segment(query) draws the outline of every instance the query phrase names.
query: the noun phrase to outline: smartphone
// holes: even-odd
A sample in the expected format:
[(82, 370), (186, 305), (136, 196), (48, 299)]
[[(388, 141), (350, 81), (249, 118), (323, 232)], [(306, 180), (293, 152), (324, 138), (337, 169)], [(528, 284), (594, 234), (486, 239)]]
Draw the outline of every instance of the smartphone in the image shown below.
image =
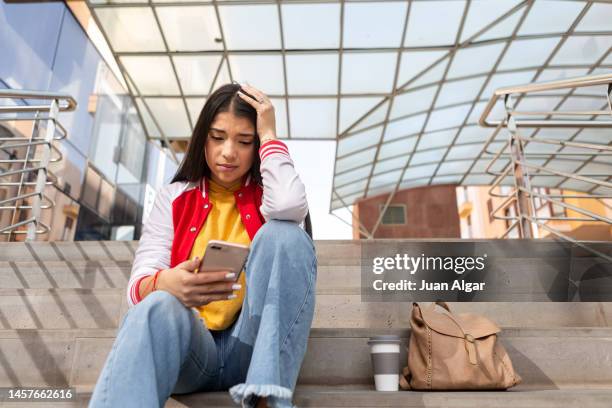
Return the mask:
[(244, 267), (249, 253), (249, 247), (239, 244), (216, 240), (209, 240), (202, 262), (196, 272), (200, 271), (204, 272), (211, 271), (228, 270), (236, 274), (235, 282), (239, 280), (240, 274)]

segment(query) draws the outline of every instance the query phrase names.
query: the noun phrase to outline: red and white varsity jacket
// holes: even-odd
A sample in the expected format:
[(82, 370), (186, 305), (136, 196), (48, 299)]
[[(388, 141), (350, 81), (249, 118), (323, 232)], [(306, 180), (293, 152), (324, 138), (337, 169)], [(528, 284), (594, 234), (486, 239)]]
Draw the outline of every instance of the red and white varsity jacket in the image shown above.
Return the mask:
[[(155, 273), (161, 269), (169, 269), (188, 259), (195, 241), (208, 216), (212, 205), (209, 200), (208, 192), (208, 180), (203, 179), (198, 182), (177, 182), (163, 186), (156, 196), (153, 208), (144, 224), (138, 248), (136, 252), (127, 289), (128, 306), (132, 307), (140, 301), (137, 288), (142, 279)], [(302, 223), (306, 216), (308, 208), (304, 186), (295, 170), (286, 145), (278, 140), (272, 140), (261, 146), (259, 152), (261, 160), (260, 170), (262, 175), (263, 187), (247, 179), (243, 185), (235, 194), (236, 204), (247, 233), (252, 240), (260, 227), (269, 219), (287, 220)]]

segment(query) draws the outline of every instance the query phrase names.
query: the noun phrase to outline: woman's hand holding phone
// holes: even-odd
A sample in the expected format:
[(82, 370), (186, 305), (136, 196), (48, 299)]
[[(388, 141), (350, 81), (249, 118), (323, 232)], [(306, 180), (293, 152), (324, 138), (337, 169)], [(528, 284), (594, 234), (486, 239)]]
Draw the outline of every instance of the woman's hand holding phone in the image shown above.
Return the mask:
[(159, 273), (157, 284), (158, 289), (167, 291), (172, 294), (187, 307), (197, 307), (202, 306), (214, 301), (231, 299), (237, 296), (232, 292), (241, 288), (241, 285), (235, 282), (236, 274), (229, 271), (208, 271), (205, 273), (193, 273), (200, 266), (201, 260), (197, 257), (193, 259), (185, 261), (173, 268), (165, 270)]

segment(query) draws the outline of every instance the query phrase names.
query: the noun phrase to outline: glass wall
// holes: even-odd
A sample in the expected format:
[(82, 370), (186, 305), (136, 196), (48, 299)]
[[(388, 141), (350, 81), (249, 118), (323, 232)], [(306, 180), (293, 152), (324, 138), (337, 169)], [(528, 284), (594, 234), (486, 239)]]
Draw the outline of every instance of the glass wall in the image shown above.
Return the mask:
[[(56, 240), (75, 239), (138, 239), (146, 190), (156, 190), (165, 182), (176, 167), (171, 165), (163, 166), (158, 176), (158, 166), (146, 164), (166, 162), (164, 153), (148, 142), (132, 100), (105, 62), (82, 28), (64, 3), (0, 3), (0, 87), (66, 93), (75, 98), (78, 104), (76, 111), (60, 114), (60, 121), (68, 132), (68, 137), (57, 144), (65, 159), (49, 168), (58, 176), (58, 183), (45, 192), (57, 202), (53, 210), (43, 211), (43, 220), (50, 223), (52, 233), (40, 239)], [(12, 128), (17, 137), (29, 137)]]

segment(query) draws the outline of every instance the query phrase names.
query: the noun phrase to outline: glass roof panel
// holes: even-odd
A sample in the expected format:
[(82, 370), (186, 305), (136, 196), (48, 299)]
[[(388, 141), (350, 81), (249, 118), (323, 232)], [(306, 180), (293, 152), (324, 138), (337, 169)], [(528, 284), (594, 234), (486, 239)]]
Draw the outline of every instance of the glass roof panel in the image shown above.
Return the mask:
[(281, 44), (280, 40), (279, 17), (276, 5), (242, 5), (222, 5), (218, 6), (223, 31), (227, 48), (231, 50), (276, 49), (280, 49)]
[(472, 125), (470, 126), (465, 126), (461, 131), (456, 142), (459, 143), (484, 142), (490, 137), (494, 130), (490, 128), (484, 128), (477, 125)]
[(487, 26), (507, 12), (513, 7), (520, 3), (520, 0), (497, 0), (493, 2), (489, 0), (472, 0), (461, 37), (461, 42), (466, 40)]
[(442, 155), (444, 154), (445, 148), (440, 148), (442, 149), (437, 149), (418, 152), (414, 153), (410, 162), (410, 166), (415, 166), (420, 164), (433, 163), (437, 163)]
[(216, 16), (215, 11), (213, 6), (183, 6), (179, 7), (156, 7), (157, 14), (170, 51), (188, 51), (223, 50), (223, 45), (221, 41), (214, 41), (217, 39), (221, 39), (221, 35)]
[(413, 2), (411, 7), (409, 21), (406, 36), (404, 43), (405, 46), (421, 46), (450, 45), (454, 44), (465, 7), (465, 1), (437, 1)]
[(338, 173), (361, 166), (367, 164), (371, 164), (375, 156), (376, 148), (373, 148), (339, 159), (336, 162), (336, 172)]
[(373, 189), (390, 184), (398, 182), (401, 174), (401, 170), (399, 170), (390, 172), (371, 177), (369, 189)]
[(593, 143), (602, 144), (604, 145), (612, 143), (612, 131), (609, 129), (583, 129), (575, 138), (574, 140), (577, 141)]
[(178, 76), (181, 82), (181, 86), (185, 95), (208, 95), (211, 91), (212, 85), (212, 81), (222, 59), (222, 55), (215, 55), (183, 56), (179, 55), (173, 57)]
[(189, 137), (191, 132), (187, 115), (182, 99), (178, 98), (145, 98), (145, 102), (147, 103), (165, 135), (169, 138), (180, 138)]
[(192, 123), (194, 127), (206, 100), (205, 98), (185, 98), (188, 110)]
[(451, 64), (447, 77), (449, 79), (472, 75), (479, 73), (487, 73), (492, 69), (506, 43), (498, 43), (484, 46), (478, 46), (460, 49), (456, 53)]
[(585, 2), (549, 1), (535, 1), (519, 31), (518, 35), (530, 35), (560, 33), (565, 33), (569, 28), (585, 5)]
[[(289, 4), (285, 3), (281, 5), (281, 12), (283, 20), (283, 27), (285, 46), (288, 49), (336, 48), (339, 48), (340, 28), (340, 4)], [(316, 30), (311, 29), (316, 26)], [(308, 36), (303, 34), (308, 32)]]
[(343, 196), (342, 198), (347, 205), (351, 205), (355, 203), (356, 200), (363, 197), (363, 192), (359, 192), (359, 193)]
[(481, 174), (476, 174), (472, 175), (468, 175), (462, 184), (465, 185), (489, 185), (494, 182), (495, 177), (491, 175)]
[(419, 150), (423, 150), (435, 147), (448, 146), (457, 133), (458, 129), (454, 128), (456, 129), (445, 130), (423, 134), (420, 142), (418, 148)]
[(151, 116), (145, 106), (141, 98), (135, 98), (135, 100), (141, 115), (147, 132), (150, 137), (161, 137), (161, 134), (155, 124)]
[[(341, 174), (334, 177), (334, 186), (340, 186), (352, 183), (358, 180), (367, 178), (370, 173), (372, 166), (365, 166), (358, 169)], [(339, 171), (336, 169), (337, 173)]]
[(458, 175), (454, 176), (439, 176), (435, 177), (432, 183), (433, 184), (453, 184), (457, 183), (461, 180), (462, 176)]
[(378, 124), (383, 122), (386, 116), (389, 104), (388, 100), (384, 102), (358, 124), (355, 127), (352, 131), (360, 130), (372, 125)]
[(445, 70), (450, 60), (447, 58), (445, 58), (417, 79), (410, 83), (410, 85), (406, 89), (414, 88), (426, 85), (435, 84), (437, 85), (443, 78)]
[(366, 147), (369, 147), (378, 144), (381, 136), (382, 126), (377, 126), (377, 127), (343, 138), (338, 143), (337, 156), (343, 156)]
[(434, 110), (431, 115), (426, 128), (427, 131), (433, 131), (448, 127), (460, 126), (465, 120), (471, 105), (467, 104), (465, 105), (461, 105), (456, 107)]
[(439, 169), (437, 175), (445, 175), (461, 173), (465, 173), (469, 169), (473, 162), (473, 160), (462, 160), (460, 161), (446, 161), (441, 164)]
[[(561, 80), (580, 76), (587, 75), (589, 69), (585, 68), (549, 68), (543, 70), (538, 77), (538, 82), (551, 81)], [(576, 90), (579, 93), (583, 91), (580, 88)], [(551, 91), (547, 91), (548, 94)]]
[(437, 100), (436, 103), (436, 107), (440, 107), (463, 102), (469, 102), (475, 100), (479, 94), (485, 81), (485, 77), (478, 77), (476, 78), (456, 81), (448, 82), (443, 85)]
[(547, 165), (546, 167), (559, 171), (566, 172), (573, 172), (579, 168), (583, 164), (581, 161), (577, 160), (552, 159)]
[(367, 179), (365, 179), (340, 187), (336, 188), (336, 193), (343, 197), (349, 195), (361, 192), (364, 190), (367, 183)]
[(423, 89), (398, 95), (395, 97), (389, 118), (393, 119), (410, 114), (429, 110), (433, 101), (434, 96), (437, 90), (437, 86), (431, 86)]
[[(502, 100), (500, 98), (493, 107), (492, 111), (489, 113), (488, 118), (489, 121), (495, 120), (499, 120), (504, 119), (506, 115)], [(488, 102), (478, 102), (475, 106), (468, 118), (467, 124), (478, 124), (479, 119), (485, 108)]]
[(321, 138), (336, 139), (336, 98), (320, 99), (316, 98), (308, 99), (289, 98), (289, 109), (291, 132), (292, 138), (301, 138), (314, 139)]
[(515, 110), (528, 111), (547, 111), (554, 110), (557, 105), (558, 105), (563, 98), (555, 96), (548, 97), (540, 96), (536, 96), (532, 97), (530, 96), (524, 98), (515, 106)]
[(391, 91), (394, 76), (397, 54), (388, 52), (380, 53), (351, 53), (345, 52), (343, 55), (341, 89), (341, 93), (387, 93)]
[(385, 132), (384, 141), (388, 141), (392, 140), (409, 135), (418, 134), (422, 130), (424, 122), (426, 118), (427, 114), (421, 114), (415, 116), (409, 117), (401, 120), (390, 122), (388, 124)]
[(115, 8), (100, 8), (94, 10), (107, 37), (114, 52), (149, 51), (165, 51), (162, 35), (158, 28), (151, 8), (147, 7), (117, 7)]
[(218, 76), (214, 86), (213, 89), (215, 89), (219, 87), (224, 84), (231, 83), (231, 81), (228, 68), (228, 63), (227, 59), (224, 59)]
[[(339, 125), (340, 133), (343, 133), (350, 126), (373, 107), (382, 100), (382, 98), (376, 97), (344, 97), (340, 99), (340, 108)], [(379, 117), (378, 122), (382, 122), (384, 119), (384, 115), (378, 115)], [(381, 113), (386, 113), (386, 110), (380, 110)], [(375, 115), (374, 111), (371, 115)]]
[(411, 51), (402, 53), (398, 79), (398, 85), (401, 86), (434, 63), (439, 59), (448, 54), (448, 51), (439, 51)]
[(170, 61), (169, 57), (165, 56), (125, 56), (120, 58), (121, 62), (141, 94), (146, 95), (179, 95), (180, 93)]
[(600, 110), (606, 108), (607, 104), (604, 98), (600, 97), (569, 97), (561, 106), (561, 110), (569, 111), (578, 110), (580, 111), (585, 110)]
[(612, 176), (612, 162), (608, 163), (604, 163), (590, 162), (583, 167), (580, 171), (581, 175), (582, 173), (593, 174), (597, 174), (603, 176)]
[(578, 25), (576, 29), (577, 32), (584, 31), (590, 32), (599, 31), (610, 31), (610, 21), (612, 21), (612, 4), (597, 3), (593, 3), (587, 13)]
[[(507, 17), (476, 38), (477, 41), (485, 41), (493, 39), (506, 38), (511, 37), (525, 10), (525, 7), (520, 7), (522, 8), (511, 15)], [(490, 3), (494, 4), (496, 3), (485, 0)]]
[(270, 98), (271, 102), (275, 109), (276, 127), (277, 136), (280, 138), (289, 138), (287, 123), (287, 116), (285, 98)]
[(566, 189), (578, 191), (585, 191), (590, 190), (593, 186), (593, 184), (578, 180), (573, 180), (569, 179), (561, 184), (559, 187)]
[(404, 175), (403, 180), (407, 180), (423, 178), (430, 177), (432, 176), (438, 164), (426, 164), (428, 165), (411, 166), (407, 169)]
[[(471, 173), (484, 173), (492, 159), (477, 159)], [(499, 159), (491, 166), (490, 171), (498, 172), (503, 171), (505, 167), (509, 162), (507, 159)]]
[(491, 79), (487, 85), (483, 95), (486, 98), (490, 98), (493, 94), (496, 89), (504, 87), (508, 87), (517, 85), (521, 85), (531, 83), (533, 79), (536, 72), (534, 69), (526, 71), (503, 73), (494, 74)]
[[(385, 143), (382, 145), (379, 153), (378, 160), (384, 159), (390, 157), (396, 156), (401, 154), (405, 155), (413, 151), (416, 143), (416, 137), (410, 137), (412, 138), (401, 139), (396, 141)], [(404, 159), (404, 163), (407, 159), (407, 155)]]
[(446, 157), (448, 160), (463, 159), (475, 159), (481, 152), (484, 146), (483, 144), (472, 144), (468, 145), (459, 145), (452, 147)]
[(401, 45), (402, 35), (407, 6), (406, 2), (375, 2), (370, 3), (346, 3), (344, 11), (344, 27), (343, 44), (345, 48), (388, 47), (397, 47)]
[(233, 79), (241, 83), (246, 82), (256, 87), (268, 95), (284, 95), (283, 72), (282, 56), (278, 55), (250, 55), (243, 54), (239, 55), (229, 55), (229, 61), (233, 77)]
[(330, 54), (288, 54), (286, 58), (288, 89), (289, 94), (297, 94), (301, 95), (310, 94), (336, 95), (338, 87), (338, 53)]
[(531, 182), (532, 186), (551, 187), (555, 187), (565, 179), (564, 177), (556, 176), (535, 176), (531, 178)]
[(374, 169), (374, 174), (379, 174), (388, 171), (398, 169), (403, 169), (407, 161), (407, 156), (399, 157), (387, 160), (381, 160), (380, 155), (379, 158)]
[(539, 67), (548, 59), (554, 48), (558, 43), (560, 39), (556, 37), (548, 38), (521, 40), (516, 40), (512, 42), (498, 68), (500, 70), (520, 68), (528, 66)]
[(602, 57), (612, 46), (612, 36), (572, 36), (567, 39), (553, 59), (551, 64), (593, 64)]

